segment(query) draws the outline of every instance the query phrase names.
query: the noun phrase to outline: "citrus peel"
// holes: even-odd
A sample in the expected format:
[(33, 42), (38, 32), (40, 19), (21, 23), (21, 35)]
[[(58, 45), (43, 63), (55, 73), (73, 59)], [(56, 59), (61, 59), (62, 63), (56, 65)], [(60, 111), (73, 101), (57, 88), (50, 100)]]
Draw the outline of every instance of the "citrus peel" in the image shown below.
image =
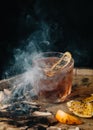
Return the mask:
[(76, 117), (65, 112), (61, 110), (58, 110), (55, 116), (57, 120), (61, 123), (66, 124), (74, 124), (78, 125), (84, 123)]

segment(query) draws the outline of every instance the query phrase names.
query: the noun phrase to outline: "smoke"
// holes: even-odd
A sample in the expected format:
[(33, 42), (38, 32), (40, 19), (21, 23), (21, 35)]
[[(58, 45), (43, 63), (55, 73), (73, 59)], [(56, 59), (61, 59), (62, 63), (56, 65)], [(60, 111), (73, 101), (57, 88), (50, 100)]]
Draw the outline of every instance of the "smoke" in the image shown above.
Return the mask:
[(31, 34), (26, 40), (22, 41), (21, 41), (20, 45), (21, 43), (21, 47), (16, 49), (15, 48), (13, 53), (14, 53), (13, 59), (14, 58), (10, 63), (6, 69), (3, 75), (3, 79), (5, 76), (5, 78), (9, 78), (10, 77), (18, 74), (21, 73), (28, 71), (31, 69), (32, 59), (39, 53), (47, 51), (50, 51), (52, 44), (52, 40), (50, 38), (50, 27), (47, 23), (43, 22), (39, 23), (39, 25), (36, 31)]
[[(49, 27), (46, 23), (42, 22), (38, 30), (32, 34), (31, 35), (27, 40), (23, 42), (23, 46), (14, 50), (14, 61), (11, 66), (8, 67), (4, 74), (4, 75), (6, 78), (10, 78), (12, 76), (19, 75), (17, 74), (22, 74), (21, 79), (19, 78), (14, 81), (12, 85), (12, 95), (11, 95), (4, 100), (4, 102), (8, 102), (9, 101), (14, 102), (16, 100), (30, 100), (36, 95), (36, 91), (38, 91), (38, 86), (37, 84), (39, 80), (43, 77), (43, 75), (40, 70), (38, 66), (38, 64), (34, 65), (33, 64), (34, 61), (39, 58), (42, 57), (42, 52), (49, 51), (50, 45), (51, 45), (50, 42), (51, 41), (50, 36), (50, 32)], [(34, 86), (34, 90), (33, 88)]]
[[(38, 82), (43, 76), (42, 72), (38, 69), (38, 65), (34, 65), (36, 66), (29, 67), (31, 68), (24, 73), (23, 74), (22, 76), (21, 74), (21, 78), (18, 78), (13, 82), (12, 87), (13, 85), (12, 89), (12, 93), (8, 99), (7, 97), (8, 101), (7, 99), (8, 102), (21, 101), (25, 100), (30, 101), (37, 96), (38, 86)], [(6, 102), (6, 99), (5, 100)]]
[[(38, 62), (34, 62), (39, 58), (42, 58), (42, 53), (34, 52), (32, 53), (34, 54), (29, 55), (29, 53), (23, 52), (21, 53), (19, 53), (15, 56), (16, 60), (16, 64), (15, 63), (14, 67), (16, 65), (16, 71), (19, 71), (20, 67), (22, 67), (21, 69), (26, 71), (20, 75), (21, 76), (14, 79), (16, 80), (12, 82), (11, 87), (12, 85), (11, 91), (11, 95), (7, 95), (7, 99), (6, 97), (3, 101), (5, 103), (11, 103), (9, 102), (13, 103), (17, 101), (21, 101), (25, 100), (30, 101), (34, 98), (37, 97), (37, 93), (39, 88), (38, 89), (39, 85), (38, 87), (38, 82), (42, 77), (43, 79), (43, 74), (41, 70), (39, 69)], [(18, 49), (17, 52), (19, 51)], [(11, 70), (12, 71), (12, 67)], [(17, 76), (19, 76), (18, 74)], [(13, 68), (14, 69), (15, 67)]]

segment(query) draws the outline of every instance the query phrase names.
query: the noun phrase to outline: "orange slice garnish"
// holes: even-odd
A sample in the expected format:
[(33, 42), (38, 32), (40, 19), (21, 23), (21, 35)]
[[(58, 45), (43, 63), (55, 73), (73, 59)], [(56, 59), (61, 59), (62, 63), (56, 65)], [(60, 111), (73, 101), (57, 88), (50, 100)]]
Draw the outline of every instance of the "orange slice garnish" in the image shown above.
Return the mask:
[(69, 114), (61, 110), (58, 110), (55, 116), (58, 121), (64, 124), (74, 124), (78, 125), (83, 123), (81, 120), (76, 117)]
[(65, 68), (69, 63), (70, 62), (72, 57), (70, 52), (65, 52), (62, 56), (51, 68), (47, 69), (44, 70), (46, 75), (49, 76), (53, 76), (57, 71), (57, 70)]

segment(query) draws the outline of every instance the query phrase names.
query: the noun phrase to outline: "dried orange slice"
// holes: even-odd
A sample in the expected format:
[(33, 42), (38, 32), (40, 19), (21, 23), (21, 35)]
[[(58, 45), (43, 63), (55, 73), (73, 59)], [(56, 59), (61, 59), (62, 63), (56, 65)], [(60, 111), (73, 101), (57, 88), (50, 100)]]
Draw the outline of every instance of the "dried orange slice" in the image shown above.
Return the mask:
[(59, 68), (59, 64), (60, 65), (62, 61), (63, 61), (67, 62), (62, 66), (62, 65), (60, 66), (65, 67), (70, 61), (72, 57), (70, 52), (65, 52), (61, 58), (60, 58), (58, 62), (54, 64), (51, 68), (51, 70), (54, 70), (55, 68)]
[(46, 75), (49, 76), (53, 76), (56, 72), (57, 70), (65, 68), (69, 63), (70, 62), (72, 57), (70, 52), (65, 52), (62, 56), (50, 69), (46, 69), (45, 72)]
[(89, 118), (93, 116), (93, 103), (88, 102), (76, 101), (72, 100), (68, 102), (67, 101), (67, 105), (70, 111), (71, 111), (76, 115), (80, 117)]
[(77, 124), (78, 125), (84, 123), (76, 117), (69, 114), (61, 110), (58, 110), (55, 116), (58, 121), (64, 124)]

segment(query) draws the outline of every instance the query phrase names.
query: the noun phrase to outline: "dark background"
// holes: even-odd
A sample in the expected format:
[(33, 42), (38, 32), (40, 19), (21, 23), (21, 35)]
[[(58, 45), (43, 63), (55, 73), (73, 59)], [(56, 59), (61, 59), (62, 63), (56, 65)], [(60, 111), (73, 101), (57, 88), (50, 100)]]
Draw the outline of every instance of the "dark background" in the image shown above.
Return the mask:
[[(38, 36), (38, 43), (42, 51), (59, 51), (63, 52), (67, 51), (67, 50), (71, 52), (75, 61), (75, 67), (82, 67), (93, 68), (93, 44), (93, 2), (88, 1), (68, 0), (18, 0), (12, 1), (8, 0), (8, 1), (3, 0), (3, 2), (0, 2), (0, 77), (2, 80), (5, 71), (14, 64), (15, 60), (14, 59), (14, 50), (18, 48), (24, 49), (28, 44), (28, 43), (27, 39), (33, 35), (34, 38), (34, 34), (37, 36), (35, 32), (37, 32), (37, 30), (46, 31), (49, 27), (49, 31), (46, 38), (47, 44)], [(15, 73), (11, 74), (15, 76)], [(48, 42), (50, 43), (48, 46)], [(17, 73), (20, 73), (20, 69), (19, 72)], [(42, 29), (41, 27), (42, 24)]]

